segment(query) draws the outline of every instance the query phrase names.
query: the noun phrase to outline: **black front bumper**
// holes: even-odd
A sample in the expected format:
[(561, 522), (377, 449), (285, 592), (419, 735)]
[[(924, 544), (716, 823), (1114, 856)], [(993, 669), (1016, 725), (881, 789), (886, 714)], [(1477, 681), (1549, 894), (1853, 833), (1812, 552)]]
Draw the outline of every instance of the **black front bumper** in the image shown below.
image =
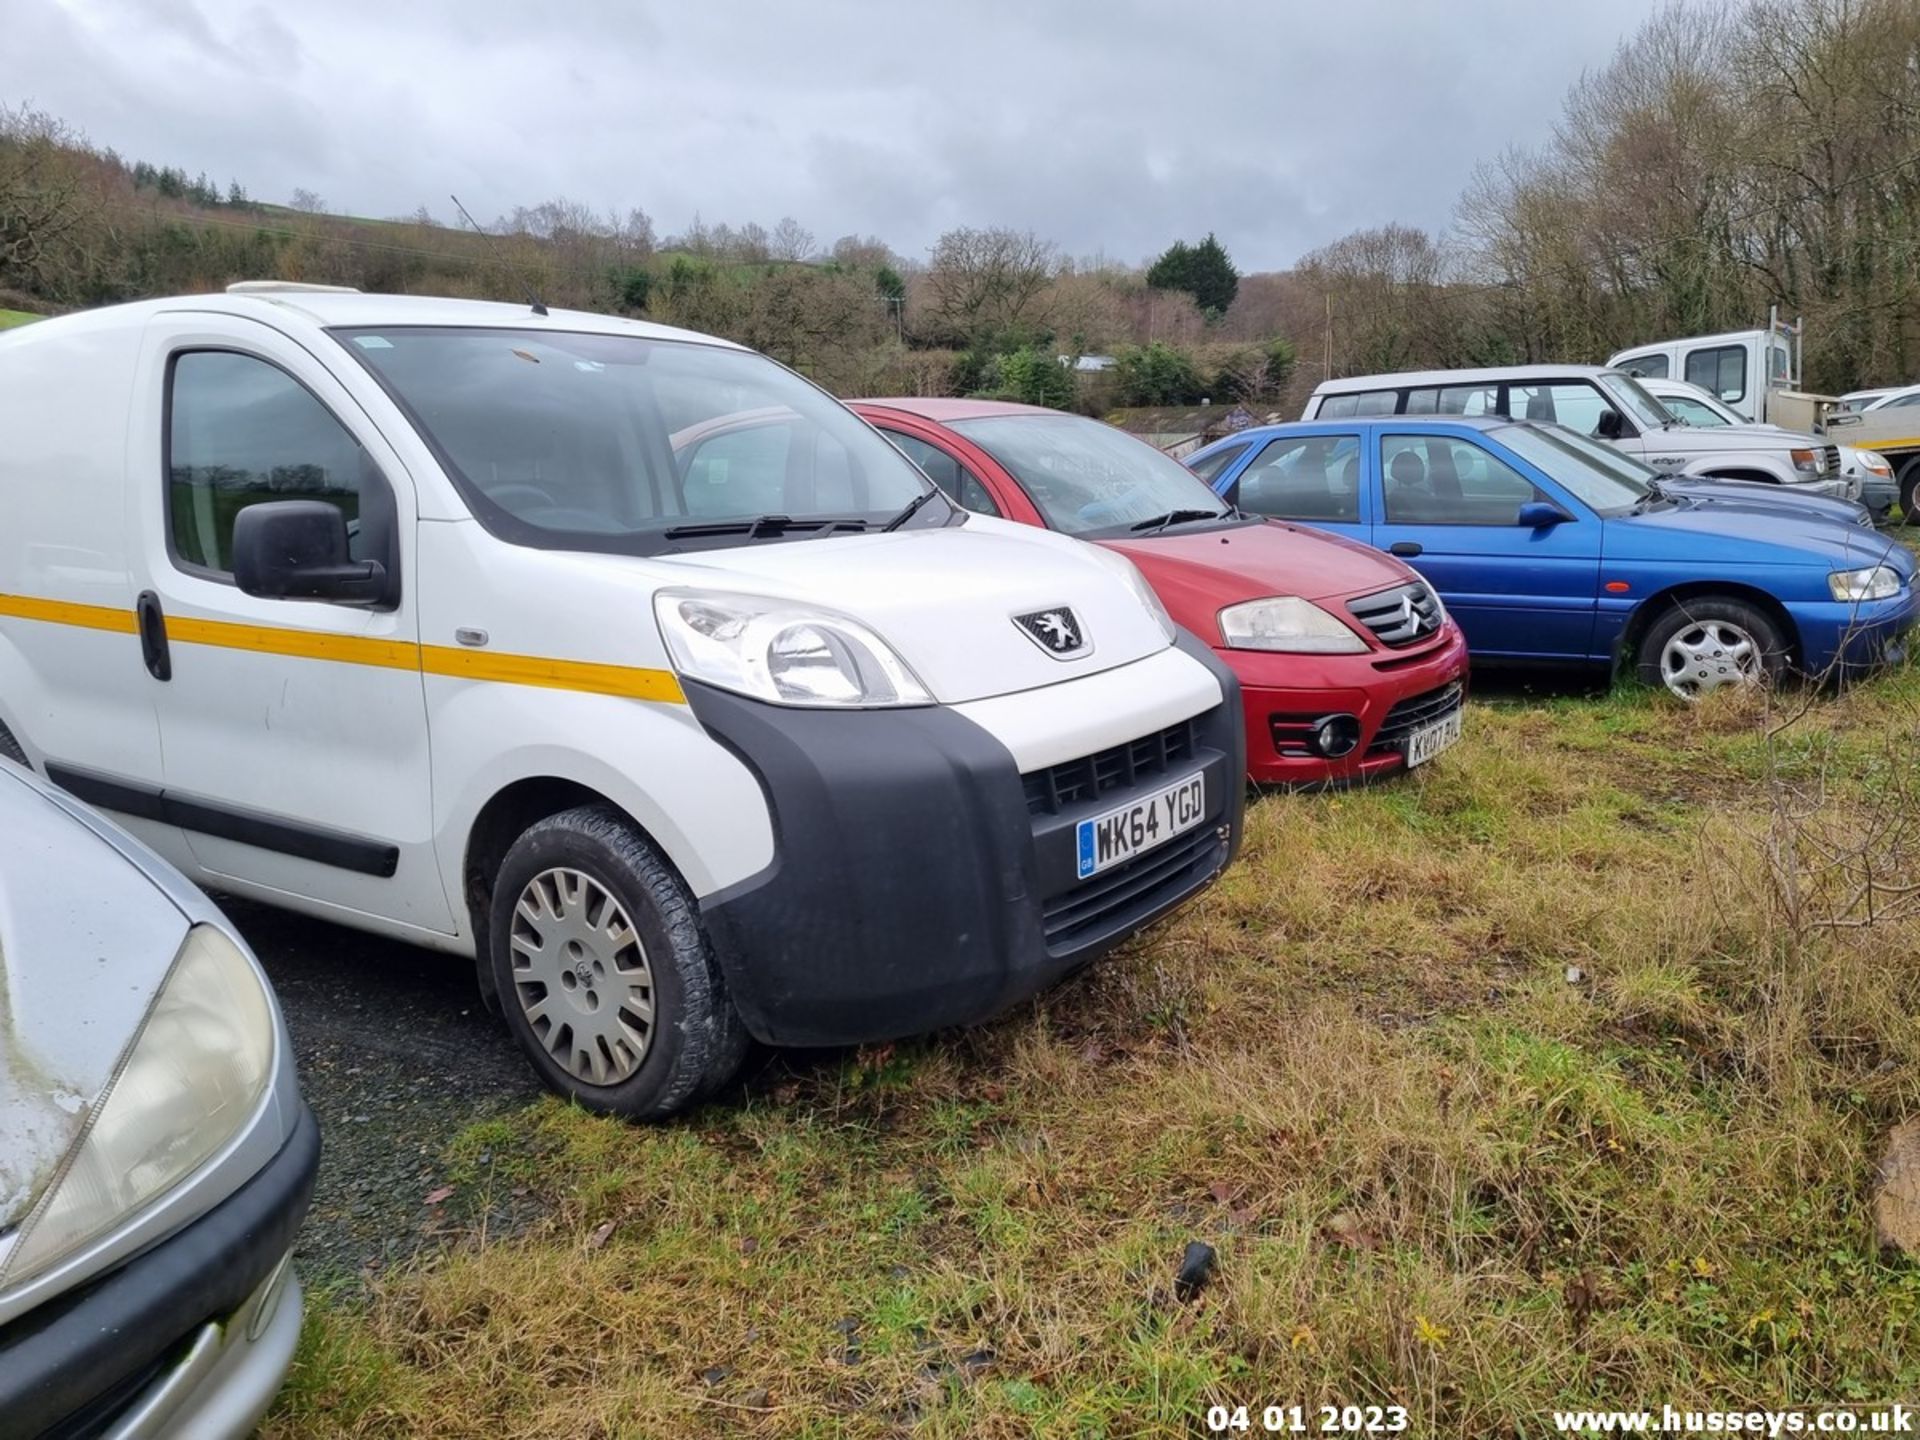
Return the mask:
[(310, 1200), (320, 1152), (319, 1129), (304, 1103), (293, 1135), (268, 1164), (212, 1210), (105, 1275), (28, 1312), (0, 1330), (0, 1434), (23, 1437), (91, 1434), (110, 1426), (117, 1410), (137, 1399), (144, 1387), (130, 1384), (151, 1371), (201, 1326), (231, 1314), (256, 1290), (291, 1247)]
[[(876, 1042), (984, 1019), (1037, 992), (1121, 942), (1201, 889), (1231, 861), (1241, 839), (1245, 762), (1237, 681), (1203, 646), (1183, 636), (1181, 648), (1217, 675), (1224, 701), (1190, 721), (1191, 749), (1156, 770), (1151, 745), (1103, 767), (1101, 782), (1086, 792), (1034, 801), (1010, 752), (986, 731), (946, 707), (828, 713), (770, 705), (696, 683), (684, 686), (697, 719), (758, 776), (773, 818), (776, 860), (766, 871), (702, 901), (702, 912), (734, 1000), (752, 1034), (766, 1043), (801, 1046)], [(1074, 853), (1074, 826), (1197, 770), (1206, 774), (1206, 814), (1201, 824), (1134, 860), (1081, 882)]]

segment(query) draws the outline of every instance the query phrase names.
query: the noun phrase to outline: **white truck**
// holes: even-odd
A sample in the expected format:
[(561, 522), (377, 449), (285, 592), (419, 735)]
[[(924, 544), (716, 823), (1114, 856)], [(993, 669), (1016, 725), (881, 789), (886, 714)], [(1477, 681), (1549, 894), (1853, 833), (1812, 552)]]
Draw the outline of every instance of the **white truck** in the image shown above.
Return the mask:
[(1817, 433), (1832, 398), (1804, 391), (1801, 380), (1802, 323), (1783, 323), (1774, 309), (1765, 328), (1653, 342), (1621, 350), (1608, 357), (1607, 366), (1644, 379), (1675, 379), (1699, 386), (1748, 421), (1805, 433)]
[(1884, 457), (1891, 468), (1904, 521), (1908, 525), (1920, 524), (1920, 404), (1887, 403), (1862, 411), (1835, 411), (1826, 418), (1829, 437), (1845, 444), (1871, 450)]
[[(1885, 404), (1886, 390), (1857, 391), (1839, 399), (1806, 391), (1802, 386), (1803, 322), (1783, 323), (1775, 307), (1766, 328), (1656, 342), (1623, 349), (1610, 356), (1607, 365), (1644, 379), (1679, 379), (1700, 387), (1746, 420), (1824, 436), (1828, 442), (1878, 455), (1891, 467), (1892, 485), (1907, 523), (1915, 523), (1920, 506), (1920, 404), (1905, 412)], [(1885, 514), (1882, 476), (1868, 476), (1866, 501), (1878, 516)], [(1875, 398), (1883, 403), (1869, 410)]]
[[(983, 1019), (1094, 958), (1209, 885), (1239, 845), (1246, 768), (1237, 683), (1202, 643), (1177, 630), (1127, 558), (1050, 532), (962, 511), (866, 423), (792, 372), (735, 344), (639, 322), (498, 304), (261, 286), (51, 318), (0, 339), (0, 750), (122, 821), (201, 884), (475, 959), (480, 987), (547, 1084), (593, 1107), (642, 1118), (672, 1113), (728, 1080), (747, 1042), (837, 1046)], [(1130, 843), (1095, 855), (1101, 827)]]

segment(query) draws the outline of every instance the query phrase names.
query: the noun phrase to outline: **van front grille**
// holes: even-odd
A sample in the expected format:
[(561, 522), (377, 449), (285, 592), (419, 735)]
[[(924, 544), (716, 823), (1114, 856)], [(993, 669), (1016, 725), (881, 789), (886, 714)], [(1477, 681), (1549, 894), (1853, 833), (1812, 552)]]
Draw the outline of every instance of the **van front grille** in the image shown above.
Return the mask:
[(1032, 815), (1055, 814), (1113, 791), (1132, 788), (1143, 779), (1163, 775), (1194, 758), (1198, 750), (1198, 717), (1194, 717), (1127, 743), (1022, 775), (1028, 809)]
[(1103, 872), (1042, 904), (1042, 930), (1049, 951), (1071, 950), (1077, 942), (1111, 931), (1150, 914), (1193, 885), (1193, 867), (1224, 848), (1215, 826), (1207, 823), (1185, 836)]

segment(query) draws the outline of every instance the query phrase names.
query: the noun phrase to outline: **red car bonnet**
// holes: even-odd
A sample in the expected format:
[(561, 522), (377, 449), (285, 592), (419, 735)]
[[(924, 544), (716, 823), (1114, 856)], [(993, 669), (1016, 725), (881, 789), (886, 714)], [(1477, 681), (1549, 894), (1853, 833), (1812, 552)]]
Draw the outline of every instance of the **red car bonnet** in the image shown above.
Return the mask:
[(1309, 600), (1358, 595), (1403, 584), (1416, 577), (1407, 566), (1380, 551), (1334, 536), (1278, 522), (1101, 542), (1133, 559), (1180, 625), (1209, 636), (1214, 632), (1213, 616), (1222, 608), (1244, 600), (1277, 595), (1296, 595)]

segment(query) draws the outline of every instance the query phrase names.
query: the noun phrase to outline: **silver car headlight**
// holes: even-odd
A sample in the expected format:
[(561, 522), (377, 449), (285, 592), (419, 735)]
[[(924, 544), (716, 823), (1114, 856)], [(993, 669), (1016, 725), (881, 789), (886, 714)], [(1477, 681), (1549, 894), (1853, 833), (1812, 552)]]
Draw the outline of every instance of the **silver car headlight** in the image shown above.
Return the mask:
[(247, 955), (217, 926), (201, 924), (191, 928), (144, 1020), (52, 1183), (23, 1223), (17, 1242), (0, 1271), (0, 1284), (42, 1271), (124, 1223), (131, 1215), (178, 1185), (247, 1126), (269, 1085), (274, 1071), (277, 1027), (264, 983)]
[(1891, 479), (1893, 475), (1892, 466), (1886, 457), (1875, 451), (1856, 448), (1854, 452), (1858, 465), (1863, 472), (1885, 479)]
[(1834, 600), (1845, 602), (1869, 601), (1889, 598), (1898, 594), (1903, 581), (1898, 571), (1884, 564), (1857, 570), (1832, 572), (1829, 577), (1830, 590)]
[(865, 708), (932, 704), (932, 696), (897, 652), (870, 628), (848, 616), (810, 604), (727, 592), (668, 590), (655, 595), (656, 616), (669, 653), (679, 673), (752, 698), (789, 706)]
[(1271, 597), (1239, 603), (1219, 611), (1218, 620), (1223, 642), (1231, 648), (1300, 653), (1363, 653), (1369, 648), (1364, 640), (1353, 630), (1323, 608), (1299, 597)]

